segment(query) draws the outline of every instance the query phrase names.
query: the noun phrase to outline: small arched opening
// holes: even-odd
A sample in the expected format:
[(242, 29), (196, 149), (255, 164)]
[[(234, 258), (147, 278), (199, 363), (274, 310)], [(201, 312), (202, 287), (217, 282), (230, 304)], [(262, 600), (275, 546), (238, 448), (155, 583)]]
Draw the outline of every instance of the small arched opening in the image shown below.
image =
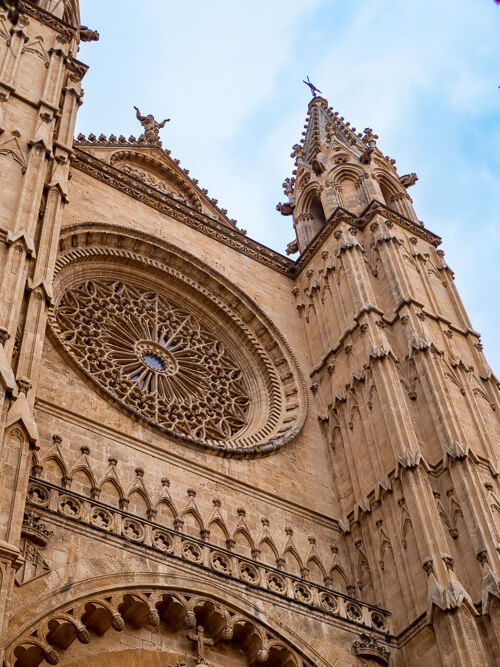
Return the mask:
[(385, 205), (390, 208), (394, 208), (393, 194), (394, 194), (393, 190), (389, 186), (385, 180), (380, 180), (379, 182), (380, 188)]
[(379, 174), (377, 178), (383, 199), (383, 203), (389, 208), (404, 216), (413, 220), (417, 220), (415, 213), (413, 209), (412, 202), (405, 189), (394, 179), (386, 174)]
[(304, 198), (300, 209), (301, 211), (297, 217), (295, 222), (297, 238), (300, 250), (303, 251), (315, 236), (316, 236), (326, 223), (326, 218), (318, 190), (311, 190), (304, 194)]
[(323, 207), (321, 202), (318, 196), (314, 195), (312, 199), (310, 204), (310, 208), (309, 212), (312, 219), (312, 225), (315, 230), (315, 234), (325, 225), (326, 220)]

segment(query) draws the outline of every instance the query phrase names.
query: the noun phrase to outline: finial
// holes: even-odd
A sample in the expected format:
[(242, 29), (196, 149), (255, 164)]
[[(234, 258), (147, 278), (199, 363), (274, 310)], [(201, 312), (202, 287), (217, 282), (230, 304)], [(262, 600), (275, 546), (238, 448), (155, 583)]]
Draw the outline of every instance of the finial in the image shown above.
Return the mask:
[(145, 116), (142, 116), (138, 108), (134, 106), (137, 118), (140, 122), (144, 129), (144, 133), (139, 137), (139, 141), (144, 141), (147, 143), (161, 145), (161, 142), (159, 136), (159, 130), (163, 128), (170, 119), (166, 119), (159, 123), (155, 120), (153, 115), (149, 114)]
[(378, 135), (374, 134), (372, 129), (370, 128), (365, 128), (364, 133), (364, 137), (363, 135), (362, 139), (370, 148), (374, 148), (376, 145), (376, 140), (378, 139)]
[(323, 91), (320, 91), (310, 80), (308, 75), (306, 78), (308, 80), (303, 80), (303, 83), (309, 87), (313, 98), (316, 96), (316, 93), (320, 93)]

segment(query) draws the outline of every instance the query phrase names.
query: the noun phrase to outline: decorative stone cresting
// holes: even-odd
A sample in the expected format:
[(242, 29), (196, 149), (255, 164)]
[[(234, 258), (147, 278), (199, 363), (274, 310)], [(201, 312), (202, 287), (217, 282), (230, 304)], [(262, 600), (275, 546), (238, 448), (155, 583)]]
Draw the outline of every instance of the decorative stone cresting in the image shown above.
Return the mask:
[(291, 441), (301, 429), (305, 419), (307, 401), (303, 379), (294, 357), (279, 332), (254, 303), (235, 286), (188, 254), (133, 230), (99, 223), (89, 223), (63, 230), (54, 284), (55, 305), (50, 314), (51, 329), (56, 339), (84, 375), (91, 379), (100, 390), (136, 415), (177, 439), (229, 456), (253, 456), (272, 452)]
[(367, 630), (391, 633), (390, 615), (387, 611), (338, 592), (257, 561), (230, 551), (201, 539), (139, 517), (134, 517), (124, 510), (114, 508), (38, 479), (32, 479), (28, 489), (27, 503), (29, 508), (37, 511), (44, 519), (56, 515), (58, 520), (63, 519), (106, 533), (111, 537), (126, 540), (132, 544), (146, 549), (157, 557), (184, 561), (188, 564), (252, 586), (287, 600), (353, 624)]

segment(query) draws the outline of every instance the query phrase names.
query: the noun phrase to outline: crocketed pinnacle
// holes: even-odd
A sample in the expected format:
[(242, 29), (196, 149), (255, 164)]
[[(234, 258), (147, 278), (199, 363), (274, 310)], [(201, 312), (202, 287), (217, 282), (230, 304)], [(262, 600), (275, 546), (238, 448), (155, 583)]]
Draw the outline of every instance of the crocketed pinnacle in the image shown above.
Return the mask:
[(312, 162), (319, 152), (329, 146), (333, 137), (347, 146), (357, 146), (362, 152), (376, 137), (368, 127), (363, 133), (356, 133), (356, 129), (337, 112), (330, 107), (327, 100), (320, 96), (316, 96), (309, 102), (307, 117), (301, 142), (294, 147), (294, 154), (300, 153), (302, 158), (308, 162)]

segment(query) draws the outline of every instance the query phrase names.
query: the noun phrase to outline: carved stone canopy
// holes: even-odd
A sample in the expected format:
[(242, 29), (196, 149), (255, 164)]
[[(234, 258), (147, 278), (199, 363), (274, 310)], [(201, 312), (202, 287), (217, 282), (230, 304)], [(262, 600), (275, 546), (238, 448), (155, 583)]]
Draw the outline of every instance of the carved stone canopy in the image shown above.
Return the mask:
[(382, 665), (388, 665), (390, 660), (391, 654), (379, 640), (375, 636), (366, 634), (361, 635), (360, 639), (355, 641), (353, 645), (353, 651), (357, 656), (368, 659)]
[[(103, 594), (89, 595), (57, 609), (35, 623), (25, 632), (11, 641), (6, 653), (5, 667), (35, 667), (40, 664), (56, 664), (62, 659), (71, 661), (71, 655), (75, 653), (75, 641), (85, 644), (93, 643), (95, 652), (99, 652), (100, 637), (110, 631), (110, 639), (117, 633), (122, 632), (128, 624), (136, 630), (153, 626), (160, 632), (166, 630), (171, 636), (175, 633), (186, 635), (184, 627), (194, 644), (192, 652), (201, 665), (214, 664), (203, 656), (208, 645), (214, 652), (231, 642), (242, 652), (249, 664), (261, 664), (276, 667), (311, 667), (313, 663), (259, 620), (248, 616), (218, 600), (202, 595), (164, 588), (128, 588), (121, 590), (111, 590)], [(193, 658), (189, 658), (189, 664), (194, 664)], [(201, 625), (202, 619), (206, 630)]]

